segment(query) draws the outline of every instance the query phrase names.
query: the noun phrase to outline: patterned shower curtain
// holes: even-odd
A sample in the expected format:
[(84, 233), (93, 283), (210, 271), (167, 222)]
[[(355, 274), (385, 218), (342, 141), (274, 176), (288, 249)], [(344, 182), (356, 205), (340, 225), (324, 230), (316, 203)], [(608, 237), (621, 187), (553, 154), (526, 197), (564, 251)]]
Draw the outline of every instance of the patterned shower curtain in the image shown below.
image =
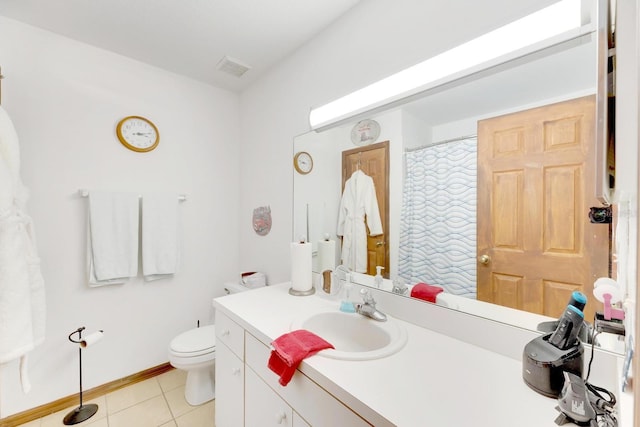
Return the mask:
[(399, 276), (411, 284), (422, 282), (440, 286), (448, 293), (476, 299), (476, 205), (477, 183), (477, 139), (473, 137), (405, 152), (405, 177), (400, 228)]

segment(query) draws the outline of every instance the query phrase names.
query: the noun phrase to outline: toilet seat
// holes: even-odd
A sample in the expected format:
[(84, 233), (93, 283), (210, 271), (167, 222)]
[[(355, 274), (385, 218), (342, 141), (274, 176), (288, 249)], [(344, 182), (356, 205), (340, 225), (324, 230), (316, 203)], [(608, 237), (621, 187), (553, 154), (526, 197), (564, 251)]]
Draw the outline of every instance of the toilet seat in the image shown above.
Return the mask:
[(209, 325), (184, 332), (173, 339), (170, 344), (170, 350), (175, 356), (182, 357), (195, 357), (215, 352), (215, 325)]

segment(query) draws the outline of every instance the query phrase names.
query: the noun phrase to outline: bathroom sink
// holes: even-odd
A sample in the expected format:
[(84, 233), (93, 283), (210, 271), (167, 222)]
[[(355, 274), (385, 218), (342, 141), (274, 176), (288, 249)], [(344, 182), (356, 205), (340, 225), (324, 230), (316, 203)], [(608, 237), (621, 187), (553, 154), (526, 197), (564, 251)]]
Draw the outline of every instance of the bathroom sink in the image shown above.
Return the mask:
[(335, 348), (321, 351), (318, 355), (324, 357), (345, 360), (369, 360), (387, 357), (402, 349), (407, 340), (406, 330), (394, 319), (388, 316), (387, 322), (379, 322), (355, 313), (345, 313), (336, 311), (318, 313), (297, 320), (292, 323), (292, 330), (305, 329), (321, 337), (332, 344)]

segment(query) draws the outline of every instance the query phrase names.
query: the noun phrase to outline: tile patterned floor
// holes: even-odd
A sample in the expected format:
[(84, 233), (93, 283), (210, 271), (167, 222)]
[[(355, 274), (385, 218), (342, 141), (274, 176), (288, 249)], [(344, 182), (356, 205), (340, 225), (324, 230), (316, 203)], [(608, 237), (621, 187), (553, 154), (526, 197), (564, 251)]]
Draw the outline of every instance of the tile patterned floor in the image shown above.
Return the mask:
[[(77, 426), (85, 427), (214, 427), (215, 400), (196, 407), (191, 406), (184, 400), (184, 386), (187, 375), (184, 371), (174, 369), (158, 376), (110, 393), (91, 401), (85, 401), (84, 404), (93, 403), (98, 404), (99, 410), (95, 415)], [(63, 417), (75, 407), (67, 409), (22, 425), (21, 427), (53, 427), (64, 426)]]

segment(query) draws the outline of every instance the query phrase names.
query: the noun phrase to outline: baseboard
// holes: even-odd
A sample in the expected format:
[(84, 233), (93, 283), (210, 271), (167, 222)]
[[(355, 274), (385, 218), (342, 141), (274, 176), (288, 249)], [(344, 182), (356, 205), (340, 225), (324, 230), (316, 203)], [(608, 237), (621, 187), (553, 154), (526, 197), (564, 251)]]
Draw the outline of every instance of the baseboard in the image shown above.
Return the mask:
[[(78, 406), (79, 402), (79, 397), (77, 393), (40, 406), (0, 419), (0, 427), (14, 427), (46, 416), (74, 406)], [(108, 383), (98, 386), (89, 390), (83, 390), (83, 402), (91, 400), (106, 394), (133, 384), (159, 375), (174, 369), (168, 362)]]

